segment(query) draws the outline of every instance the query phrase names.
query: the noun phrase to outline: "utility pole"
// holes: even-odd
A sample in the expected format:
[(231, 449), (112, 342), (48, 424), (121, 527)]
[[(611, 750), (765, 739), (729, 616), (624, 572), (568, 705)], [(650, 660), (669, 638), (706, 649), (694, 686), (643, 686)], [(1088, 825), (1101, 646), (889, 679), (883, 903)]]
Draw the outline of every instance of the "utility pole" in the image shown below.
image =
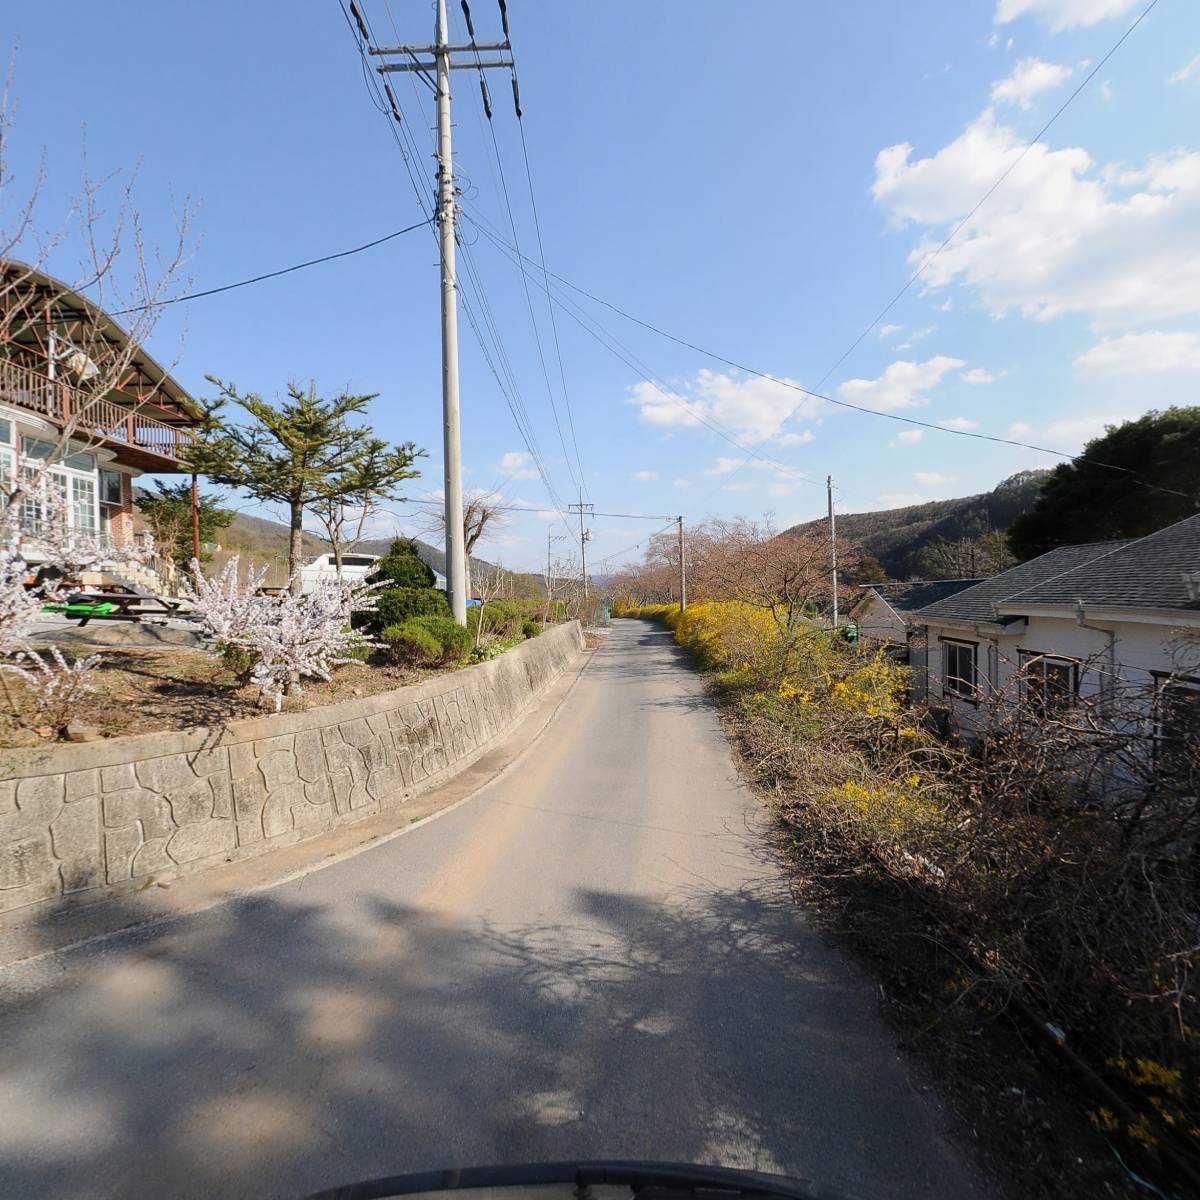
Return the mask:
[(680, 607), (681, 614), (686, 611), (687, 602), (686, 583), (686, 571), (683, 515), (677, 516), (678, 536), (679, 571)]
[(835, 517), (832, 484), (832, 477), (827, 475), (827, 492), (829, 527), (831, 547), (832, 587), (832, 613), (833, 627), (836, 633), (839, 618), (838, 607), (838, 588)]
[(588, 600), (589, 592), (586, 561), (586, 544), (590, 537), (590, 531), (585, 530), (584, 523), (585, 514), (590, 516), (594, 511), (594, 504), (584, 503), (581, 498), (580, 503), (568, 505), (569, 510), (573, 512), (577, 511), (579, 516), (583, 593), (584, 600)]
[[(513, 68), (509, 38), (499, 43), (476, 43), (472, 26), (468, 45), (450, 45), (445, 0), (437, 0), (434, 44), (427, 46), (367, 46), (371, 55), (405, 60), (382, 64), (379, 73), (415, 71), (435, 90), (437, 115), (437, 162), (438, 196), (436, 216), (440, 249), (444, 457), (445, 467), (445, 537), (447, 592), (453, 616), (459, 624), (466, 624), (466, 561), (463, 516), (460, 422), (455, 235), (456, 200), (453, 176), (450, 71), (457, 69), (478, 69), (482, 83), (485, 68)], [(366, 41), (366, 26), (355, 2), (350, 8)], [(385, 86), (395, 119), (401, 117), (389, 85)], [(503, 52), (496, 59), (480, 60), (480, 50)], [(471, 24), (468, 7), (463, 4), (469, 28)], [(464, 54), (464, 61), (455, 61), (455, 54)]]

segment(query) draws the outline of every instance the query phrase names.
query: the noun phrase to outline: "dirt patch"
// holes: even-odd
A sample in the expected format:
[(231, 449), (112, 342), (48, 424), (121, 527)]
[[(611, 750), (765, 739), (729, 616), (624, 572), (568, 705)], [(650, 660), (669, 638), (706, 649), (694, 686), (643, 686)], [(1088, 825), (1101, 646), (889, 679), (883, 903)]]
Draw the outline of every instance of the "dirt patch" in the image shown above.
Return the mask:
[[(91, 677), (96, 690), (86, 696), (77, 707), (77, 719), (99, 729), (106, 737), (216, 725), (273, 711), (262, 707), (257, 689), (242, 683), (214, 657), (201, 651), (175, 647), (145, 647), (95, 650), (91, 647), (69, 654), (97, 653), (101, 661)], [(409, 686), (433, 675), (432, 671), (402, 668), (375, 661), (337, 667), (330, 682), (305, 680), (301, 697), (285, 701), (284, 711), (299, 711)], [(0, 718), (0, 749), (43, 744), (53, 736), (22, 725), (7, 714)], [(19, 696), (19, 685), (11, 685)]]
[(975, 1151), (1011, 1200), (1115, 1199), (1153, 1194), (1135, 1185), (1083, 1111), (1090, 1099), (1073, 1094), (1069, 1080), (1005, 1011), (1002, 1000), (984, 990), (956, 986), (964, 973), (952, 947), (945, 945), (913, 894), (867, 864), (834, 866), (820, 832), (785, 819), (774, 795), (754, 783), (740, 722), (734, 719), (726, 697), (712, 691), (744, 779), (777, 814), (777, 848), (791, 876), (793, 892), (820, 929), (866, 968), (878, 982), (882, 1010), (899, 1036), (901, 1047), (911, 1053), (963, 1127), (972, 1131)]

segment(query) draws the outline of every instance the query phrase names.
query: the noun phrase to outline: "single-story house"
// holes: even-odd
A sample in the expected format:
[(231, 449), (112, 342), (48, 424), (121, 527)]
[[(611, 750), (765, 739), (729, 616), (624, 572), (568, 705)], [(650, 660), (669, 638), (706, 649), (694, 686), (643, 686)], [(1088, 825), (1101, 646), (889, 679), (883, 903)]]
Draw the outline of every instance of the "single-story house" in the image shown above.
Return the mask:
[(911, 615), (925, 645), (928, 668), (921, 697), (945, 706), (957, 727), (967, 734), (980, 731), (992, 699), (1003, 695), (1042, 714), (1051, 705), (1071, 705), (1119, 686), (1143, 688), (1157, 697), (1153, 705), (1156, 721), (1200, 723), (1200, 539), (1199, 514), (1141, 538), (1059, 547), (994, 577), (925, 606)]
[(858, 644), (868, 650), (885, 649), (898, 660), (908, 664), (916, 676), (922, 674), (925, 667), (923, 638), (913, 645), (912, 635), (916, 629), (913, 620), (913, 612), (982, 582), (978, 579), (957, 579), (868, 585), (849, 609), (848, 618), (856, 627)]

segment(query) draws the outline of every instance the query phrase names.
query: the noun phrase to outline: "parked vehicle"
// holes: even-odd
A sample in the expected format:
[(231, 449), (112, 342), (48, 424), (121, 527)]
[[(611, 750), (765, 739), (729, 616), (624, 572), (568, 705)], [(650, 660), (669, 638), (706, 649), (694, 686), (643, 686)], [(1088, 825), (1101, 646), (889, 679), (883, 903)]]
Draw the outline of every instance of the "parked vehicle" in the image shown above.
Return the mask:
[[(337, 572), (335, 557), (332, 553), (326, 553), (318, 556), (307, 564), (302, 566), (300, 572), (302, 593), (306, 594), (314, 590), (319, 578), (336, 578)], [(350, 582), (360, 582), (372, 571), (380, 556), (363, 554), (347, 554), (342, 556), (342, 578)]]

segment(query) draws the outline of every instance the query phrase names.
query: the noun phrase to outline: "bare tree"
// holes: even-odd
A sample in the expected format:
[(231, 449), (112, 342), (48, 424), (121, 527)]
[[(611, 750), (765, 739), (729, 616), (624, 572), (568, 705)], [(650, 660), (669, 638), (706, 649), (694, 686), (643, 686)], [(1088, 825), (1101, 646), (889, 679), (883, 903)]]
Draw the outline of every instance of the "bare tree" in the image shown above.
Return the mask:
[(353, 551), (365, 536), (368, 524), (383, 511), (378, 498), (371, 496), (359, 505), (350, 505), (336, 498), (328, 498), (309, 506), (310, 510), (319, 522), (332, 548), (337, 576), (341, 578), (344, 555)]
[[(500, 496), (493, 490), (475, 490), (463, 494), (463, 529), (466, 561), (464, 565), (467, 596), (472, 596), (471, 560), (475, 547), (497, 528), (505, 523), (507, 518), (500, 504)], [(428, 532), (444, 536), (446, 530), (445, 513), (441, 507), (431, 510)]]
[[(44, 162), (20, 196), (13, 196), (17, 185), (7, 155), (14, 127), (15, 106), (12, 92), (15, 52), (0, 97), (0, 207), (13, 215), (0, 228), (0, 342), (37, 344), (52, 365), (52, 373), (70, 376), (76, 401), (55, 413), (59, 436), (40, 466), (0, 488), (0, 512), (15, 504), (40, 475), (69, 451), (101, 443), (125, 413), (106, 398), (125, 387), (165, 305), (178, 298), (189, 284), (180, 275), (189, 251), (190, 200), (175, 213), (173, 242), (162, 252), (148, 249), (134, 193), (138, 169), (93, 177), (84, 148), (81, 183), (69, 205), (67, 218), (55, 228), (40, 228), (36, 215), (45, 182)], [(59, 281), (46, 268), (69, 248), (80, 257), (73, 280)], [(158, 384), (149, 381), (141, 400), (151, 399)], [(122, 330), (112, 318), (118, 314), (127, 322)], [(7, 380), (27, 391), (28, 381)], [(20, 374), (15, 362), (5, 369)]]

